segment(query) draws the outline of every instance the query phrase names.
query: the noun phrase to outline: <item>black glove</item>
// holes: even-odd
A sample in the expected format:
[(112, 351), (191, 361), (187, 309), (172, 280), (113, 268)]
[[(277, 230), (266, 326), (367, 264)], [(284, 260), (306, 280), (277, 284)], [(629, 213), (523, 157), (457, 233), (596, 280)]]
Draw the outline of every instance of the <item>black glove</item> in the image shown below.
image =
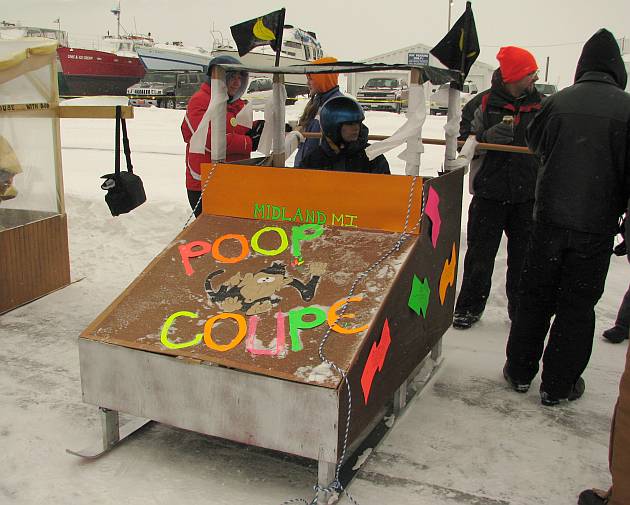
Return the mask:
[(483, 132), (481, 138), (482, 136), (482, 142), (486, 143), (499, 144), (511, 144), (514, 139), (514, 134), (512, 125), (501, 122)]
[(252, 128), (245, 133), (247, 135), (251, 137), (252, 141), (252, 151), (256, 151), (258, 147), (260, 139), (264, 126), (265, 120), (258, 120), (253, 122)]
[(289, 133), (289, 132), (293, 131), (293, 129), (289, 123), (285, 123), (285, 133)]

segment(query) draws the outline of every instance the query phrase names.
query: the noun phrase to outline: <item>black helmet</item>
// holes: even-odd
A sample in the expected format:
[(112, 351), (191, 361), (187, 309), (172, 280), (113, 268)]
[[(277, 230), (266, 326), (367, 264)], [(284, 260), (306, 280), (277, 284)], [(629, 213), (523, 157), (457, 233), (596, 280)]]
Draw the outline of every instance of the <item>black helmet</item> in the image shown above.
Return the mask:
[(211, 78), (212, 67), (218, 64), (241, 64), (242, 62), (236, 58), (228, 55), (221, 55), (212, 58), (209, 62), (207, 68), (207, 75)]
[(345, 123), (361, 123), (365, 118), (363, 110), (359, 103), (347, 96), (340, 96), (329, 99), (323, 106), (320, 111), (320, 123), (322, 132), (336, 144), (341, 143), (341, 126)]
[[(211, 79), (213, 66), (220, 64), (242, 65), (240, 60), (232, 56), (226, 55), (221, 55), (212, 58), (208, 64), (206, 74), (207, 72), (208, 79)], [(242, 79), (242, 83), (237, 93), (228, 100), (229, 104), (240, 98), (246, 90), (248, 83), (249, 75), (246, 70), (240, 71)], [(226, 84), (231, 78), (232, 74), (236, 73), (236, 71), (226, 71)]]

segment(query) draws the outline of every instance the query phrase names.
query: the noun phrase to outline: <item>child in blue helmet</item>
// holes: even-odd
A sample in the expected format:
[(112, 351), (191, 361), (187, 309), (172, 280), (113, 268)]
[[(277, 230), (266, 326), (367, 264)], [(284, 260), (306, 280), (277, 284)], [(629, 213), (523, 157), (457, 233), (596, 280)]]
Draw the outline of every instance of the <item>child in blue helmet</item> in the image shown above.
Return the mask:
[(389, 164), (382, 154), (370, 161), (365, 152), (365, 148), (369, 145), (367, 141), (369, 130), (363, 123), (364, 115), (362, 108), (354, 99), (346, 96), (340, 96), (329, 99), (322, 107), (320, 113), (320, 121), (322, 136), (318, 146), (306, 155), (302, 160), (301, 168), (380, 174), (390, 174)]

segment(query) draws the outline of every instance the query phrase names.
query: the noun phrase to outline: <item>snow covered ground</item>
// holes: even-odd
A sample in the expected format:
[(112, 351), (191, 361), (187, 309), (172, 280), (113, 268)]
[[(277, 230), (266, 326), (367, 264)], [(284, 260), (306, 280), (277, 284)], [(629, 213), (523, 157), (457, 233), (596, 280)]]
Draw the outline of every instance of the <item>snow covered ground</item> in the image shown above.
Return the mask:
[[(183, 111), (136, 109), (136, 118), (128, 122), (134, 165), (145, 184), (148, 201), (130, 214), (112, 218), (104, 201), (99, 176), (113, 170), (113, 120), (62, 120), (63, 166), (73, 280), (81, 281), (0, 317), (0, 479), (0, 503), (26, 504), (279, 504), (291, 498), (311, 498), (317, 472), (315, 462), (155, 424), (96, 462), (86, 462), (65, 453), (66, 448), (82, 449), (101, 434), (96, 408), (82, 403), (77, 346), (78, 335), (183, 227), (190, 213), (184, 186), (184, 149), (179, 130)], [(574, 504), (581, 488), (608, 485), (607, 456), (608, 428), (628, 343), (612, 345), (600, 340), (601, 332), (612, 324), (630, 276), (626, 260), (613, 257), (604, 295), (598, 306), (594, 353), (585, 375), (587, 390), (583, 399), (563, 408), (543, 408), (538, 399), (536, 380), (527, 396), (509, 391), (501, 376), (508, 325), (504, 288), (505, 248), (501, 248), (496, 264), (493, 291), (483, 320), (470, 331), (448, 330), (444, 340), (444, 362), (433, 381), (411, 404), (363, 465), (349, 489), (361, 505), (382, 504)], [(404, 122), (404, 116), (368, 111), (366, 122), (372, 133), (389, 134)], [(421, 173), (434, 175), (441, 163), (443, 147), (426, 146)], [(424, 137), (443, 137), (444, 118), (428, 117)], [(387, 154), (394, 172), (404, 173), (404, 163), (394, 157), (397, 152)], [(287, 109), (287, 119), (297, 119), (299, 105)], [(461, 240), (465, 244), (465, 212)]]

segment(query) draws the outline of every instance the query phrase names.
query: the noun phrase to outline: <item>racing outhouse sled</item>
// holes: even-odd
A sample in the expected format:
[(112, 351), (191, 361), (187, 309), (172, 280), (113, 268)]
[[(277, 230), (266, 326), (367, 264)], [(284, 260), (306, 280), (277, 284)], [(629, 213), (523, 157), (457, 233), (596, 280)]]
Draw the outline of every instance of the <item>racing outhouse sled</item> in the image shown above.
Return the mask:
[[(64, 198), (60, 134), (60, 118), (114, 118), (114, 107), (84, 106), (60, 106), (57, 84), (56, 41), (44, 38), (29, 37), (15, 40), (0, 40), (0, 314), (6, 312), (68, 285), (70, 281), (70, 268), (67, 223)], [(124, 106), (123, 117), (132, 117), (133, 110)]]
[[(114, 446), (120, 438), (150, 420), (206, 434), (319, 460), (319, 483), (326, 486), (334, 479), (336, 465), (380, 421), (387, 403), (404, 388), (413, 371), (433, 352), (438, 355), (441, 338), (452, 321), (459, 248), (463, 169), (438, 177), (374, 175), (284, 168), (284, 98), (276, 86), (274, 148), (271, 157), (238, 164), (213, 163), (203, 166), (203, 214), (186, 227), (81, 335), (79, 345), (83, 400), (102, 408), (103, 446), (76, 453), (91, 458)], [(213, 155), (220, 158), (221, 124), (225, 127), (225, 113), (220, 108), (212, 125)], [(343, 67), (297, 67), (300, 72), (361, 71), (375, 66), (348, 65)], [(119, 434), (117, 412), (124, 412), (143, 418)], [(227, 65), (214, 69), (213, 100), (220, 99), (221, 72), (239, 68)], [(273, 74), (278, 85), (284, 72), (297, 71), (287, 67), (249, 69)], [(413, 67), (419, 89), (429, 70)], [(436, 71), (443, 81), (451, 75)], [(278, 166), (263, 166), (271, 160)]]

